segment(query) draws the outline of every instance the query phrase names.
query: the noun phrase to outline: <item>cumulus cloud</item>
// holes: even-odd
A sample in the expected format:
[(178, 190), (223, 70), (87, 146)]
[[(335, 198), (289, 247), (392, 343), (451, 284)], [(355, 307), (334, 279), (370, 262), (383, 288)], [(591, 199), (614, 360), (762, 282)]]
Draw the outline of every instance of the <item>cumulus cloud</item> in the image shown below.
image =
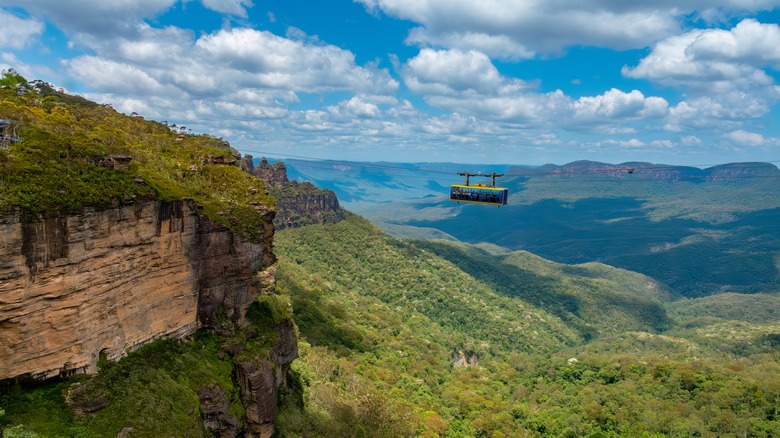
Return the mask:
[(665, 39), (656, 44), (649, 55), (644, 58), (634, 67), (623, 66), (624, 77), (647, 79), (660, 84), (681, 89), (688, 94), (688, 98), (671, 109), (666, 128), (677, 131), (688, 128), (733, 129), (744, 120), (755, 119), (766, 115), (780, 99), (780, 95), (772, 77), (762, 68), (780, 65), (780, 28), (775, 24), (763, 24), (751, 19), (745, 19), (730, 30), (710, 29), (699, 29)]
[(570, 127), (587, 130), (589, 126), (655, 119), (665, 116), (668, 111), (668, 101), (659, 97), (647, 97), (637, 89), (627, 93), (612, 88), (600, 96), (587, 96), (574, 100), (559, 90), (547, 93), (538, 93), (525, 82), (501, 75), (486, 54), (474, 51), (443, 50), (423, 49), (417, 56), (409, 60), (401, 69), (405, 83), (409, 89), (423, 96), (428, 104), (459, 113), (473, 115), (483, 119), (519, 123), (536, 123), (551, 124), (567, 121)]
[(643, 48), (660, 39), (680, 33), (684, 17), (695, 15), (708, 19), (735, 12), (741, 13), (772, 9), (780, 4), (777, 0), (765, 0), (750, 2), (727, 0), (672, 2), (632, 2), (609, 0), (597, 0), (585, 2), (577, 0), (486, 0), (477, 2), (444, 0), (355, 0), (365, 5), (366, 10), (421, 24), (410, 32), (407, 41), (424, 46), (433, 45), (450, 49), (477, 50), (496, 58), (523, 59), (537, 54), (558, 53), (569, 46), (583, 45), (622, 49)]
[[(173, 120), (200, 131), (231, 133), (233, 140), (248, 144), (266, 136), (290, 138), (290, 132), (326, 132), (333, 135), (390, 135), (392, 124), (372, 120), (397, 103), (392, 95), (400, 84), (385, 70), (370, 63), (360, 67), (351, 52), (304, 37), (292, 39), (249, 28), (224, 29), (196, 37), (192, 32), (175, 27), (154, 28), (146, 24), (138, 24), (131, 38), (119, 37), (96, 42), (93, 46), (97, 54), (80, 56), (64, 62), (71, 77), (89, 85), (94, 92), (89, 96), (102, 103), (109, 103), (123, 112), (137, 112), (149, 117)], [(351, 93), (357, 95), (325, 111), (293, 111), (289, 107), (300, 102), (302, 94), (323, 94), (332, 92)]]
[[(185, 3), (190, 0), (89, 0), (1, 0), (3, 5), (20, 7), (37, 16), (49, 19), (59, 28), (69, 34), (73, 41), (90, 47), (103, 39), (121, 36), (129, 37), (133, 35), (139, 23), (146, 19), (157, 17), (170, 9), (179, 2)], [(251, 0), (201, 0), (205, 7), (220, 13), (246, 18), (247, 14), (246, 9), (253, 5)]]
[(116, 62), (92, 56), (81, 56), (68, 62), (71, 74), (76, 78), (98, 90), (104, 90), (116, 93), (135, 95), (142, 95), (149, 94), (158, 95), (164, 92), (165, 87), (147, 73), (135, 66)]
[(659, 97), (645, 97), (640, 91), (636, 90), (626, 93), (613, 88), (601, 95), (592, 97), (583, 97), (574, 102), (575, 119), (583, 120), (604, 119), (619, 119), (624, 120), (658, 118), (666, 115), (668, 107), (667, 101)]
[(702, 140), (698, 137), (694, 135), (685, 135), (687, 136), (683, 136), (680, 140), (681, 144), (685, 145), (686, 146), (699, 146), (703, 144)]
[(90, 39), (111, 35), (126, 35), (134, 29), (137, 22), (145, 18), (154, 17), (165, 11), (175, 4), (178, 0), (139, 0), (135, 1), (117, 0), (2, 0), (6, 4), (12, 6), (19, 6), (40, 17), (45, 17), (49, 19), (59, 28), (75, 36)]
[(762, 146), (766, 144), (767, 140), (763, 135), (756, 133), (749, 132), (742, 130), (736, 130), (738, 131), (733, 131), (726, 134), (725, 137), (734, 143), (739, 145), (748, 146)]
[(247, 17), (247, 12), (246, 8), (250, 8), (254, 5), (251, 0), (202, 0), (205, 7), (207, 8), (221, 13), (233, 15), (241, 17)]
[(20, 49), (29, 44), (32, 40), (43, 32), (44, 27), (43, 23), (34, 18), (22, 18), (4, 10), (0, 9), (0, 48)]
[(453, 50), (446, 51), (442, 50), (422, 49), (418, 55), (408, 61), (403, 70), (403, 74), (407, 86), (413, 91), (423, 94), (452, 95), (467, 94), (490, 95), (496, 95), (502, 92), (513, 92), (525, 87), (524, 83), (519, 80), (502, 77), (489, 58), (483, 53), (474, 51), (464, 52)]
[(732, 30), (712, 29), (702, 32), (690, 45), (687, 50), (693, 58), (705, 61), (710, 60), (744, 64), (756, 66), (769, 65), (780, 67), (780, 26), (774, 23), (766, 24), (761, 23), (754, 19), (746, 19), (738, 23)]
[(304, 42), (280, 37), (269, 32), (245, 28), (219, 31), (202, 37), (195, 43), (195, 53), (201, 57), (205, 64), (219, 69), (228, 70), (231, 76), (240, 80), (243, 85), (248, 86), (289, 89), (299, 91), (316, 91), (340, 89), (367, 90), (378, 92), (392, 92), (398, 87), (398, 83), (390, 77), (386, 70), (375, 69), (371, 66), (361, 67), (356, 65), (354, 55), (350, 52), (331, 45), (308, 44)]
[(355, 96), (347, 101), (340, 102), (338, 106), (332, 106), (328, 107), (329, 112), (337, 118), (345, 117), (352, 118), (374, 118), (380, 115), (380, 109), (376, 104), (369, 102), (359, 96)]
[(775, 24), (762, 24), (752, 20), (744, 20), (731, 30), (707, 29), (699, 29), (665, 39), (656, 44), (650, 54), (641, 60), (637, 66), (632, 68), (625, 66), (622, 73), (627, 77), (649, 79), (662, 84), (672, 86), (683, 86), (693, 90), (727, 92), (735, 89), (756, 90), (764, 91), (774, 80), (759, 67), (768, 63), (777, 64), (780, 60), (780, 28)]
[(766, 99), (761, 96), (750, 95), (738, 92), (716, 96), (705, 96), (684, 101), (670, 108), (668, 117), (664, 128), (673, 131), (682, 131), (688, 129), (735, 129), (742, 123), (747, 120), (760, 118), (771, 110)]
[(137, 76), (138, 92), (148, 91), (149, 81), (177, 88), (188, 94), (202, 96), (235, 93), (257, 103), (258, 99), (267, 103), (278, 97), (291, 102), (296, 100), (295, 92), (313, 92), (333, 90), (371, 91), (381, 93), (393, 92), (399, 85), (387, 72), (372, 65), (358, 66), (351, 52), (332, 46), (291, 40), (263, 31), (245, 28), (222, 30), (195, 39), (191, 32), (172, 27), (157, 30), (141, 24), (136, 33), (139, 37), (132, 40), (118, 39), (97, 46), (98, 55), (80, 57), (67, 62), (74, 76), (86, 80), (90, 76), (97, 76), (88, 82), (100, 92), (127, 92), (128, 85), (109, 78), (99, 80), (98, 75), (106, 75), (124, 78), (131, 66)]

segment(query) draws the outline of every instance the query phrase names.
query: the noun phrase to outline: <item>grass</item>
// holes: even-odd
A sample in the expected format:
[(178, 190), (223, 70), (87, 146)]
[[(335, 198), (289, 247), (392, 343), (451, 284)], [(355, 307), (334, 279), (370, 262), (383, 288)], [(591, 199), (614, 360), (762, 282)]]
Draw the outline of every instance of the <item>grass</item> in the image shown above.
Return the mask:
[[(141, 117), (123, 115), (106, 106), (77, 99), (42, 87), (40, 92), (35, 90), (18, 97), (11, 88), (0, 88), (0, 117), (18, 121), (21, 142), (8, 145), (8, 150), (0, 150), (0, 212), (19, 211), (25, 220), (34, 220), (39, 217), (77, 211), (86, 206), (102, 209), (149, 199), (173, 200), (190, 197), (203, 208), (203, 213), (246, 238), (257, 241), (263, 238), (266, 211), (274, 208), (275, 201), (266, 191), (261, 180), (242, 171), (235, 164), (235, 151), (223, 140), (206, 135), (184, 133), (163, 123), (145, 120)], [(130, 157), (129, 164), (117, 166), (110, 164), (117, 157)]]

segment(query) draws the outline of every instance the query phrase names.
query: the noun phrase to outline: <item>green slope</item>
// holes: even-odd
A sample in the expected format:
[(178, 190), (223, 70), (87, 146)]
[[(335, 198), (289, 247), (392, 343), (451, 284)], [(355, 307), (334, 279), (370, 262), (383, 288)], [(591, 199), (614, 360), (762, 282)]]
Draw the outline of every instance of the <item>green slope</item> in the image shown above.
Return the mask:
[[(301, 335), (301, 357), (293, 366), (301, 387), (284, 398), (278, 422), (280, 436), (452, 437), (533, 436), (775, 436), (780, 434), (780, 356), (776, 350), (743, 350), (739, 356), (717, 344), (700, 342), (704, 336), (676, 327), (662, 335), (652, 331), (674, 321), (664, 316), (665, 289), (641, 275), (596, 264), (577, 266), (559, 265), (522, 252), (509, 253), (492, 246), (474, 247), (444, 242), (425, 243), (392, 239), (356, 216), (338, 224), (286, 230), (276, 235), (279, 289), (290, 294)], [(754, 329), (744, 323), (747, 340), (772, 330), (771, 325)], [(567, 321), (552, 314), (576, 304)], [(533, 285), (512, 294), (509, 284)], [(591, 343), (584, 340), (583, 330), (598, 334)], [(458, 269), (466, 260), (475, 273)]]
[(450, 263), (412, 243), (391, 238), (357, 215), (332, 226), (310, 226), (299, 232), (291, 233), (285, 230), (277, 234), (275, 250), (278, 256), (290, 264), (318, 274), (331, 290), (345, 291), (355, 298), (380, 305), (396, 306), (428, 319), (433, 323), (452, 332), (456, 340), (447, 347), (485, 352), (496, 349), (532, 352), (548, 352), (576, 342), (581, 338), (559, 319), (525, 301), (498, 293)]
[(176, 200), (185, 197), (194, 199), (206, 215), (248, 238), (262, 239), (262, 225), (266, 219), (257, 213), (256, 205), (273, 207), (274, 201), (264, 190), (262, 180), (242, 171), (235, 163), (238, 153), (222, 140), (205, 134), (196, 135), (182, 128), (119, 113), (110, 107), (56, 91), (47, 85), (39, 83), (34, 87), (21, 77), (13, 78), (30, 92), (17, 96), (15, 85), (0, 87), (0, 119), (14, 120), (21, 142), (11, 143), (0, 149), (0, 212), (18, 211), (27, 219), (81, 209), (86, 206), (102, 209), (146, 199)]
[(505, 295), (520, 298), (561, 318), (570, 325), (577, 328), (588, 338), (598, 334), (631, 330), (657, 331), (667, 328), (670, 324), (661, 300), (668, 301), (672, 295), (668, 288), (652, 279), (643, 275), (597, 263), (578, 265), (564, 265), (552, 262), (524, 251), (517, 251), (507, 254), (495, 254), (468, 244), (439, 241), (418, 242), (422, 247), (452, 262), (465, 272), (489, 285), (495, 290)]

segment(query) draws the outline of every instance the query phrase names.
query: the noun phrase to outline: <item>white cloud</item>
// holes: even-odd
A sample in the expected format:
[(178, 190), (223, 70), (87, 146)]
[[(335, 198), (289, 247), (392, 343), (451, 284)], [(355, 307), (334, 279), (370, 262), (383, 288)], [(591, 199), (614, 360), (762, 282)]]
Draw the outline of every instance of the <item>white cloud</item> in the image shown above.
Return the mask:
[(768, 24), (759, 23), (756, 19), (745, 19), (730, 30), (713, 29), (702, 32), (686, 50), (690, 53), (694, 59), (739, 63), (756, 66), (767, 65), (780, 66), (780, 26), (774, 23)]
[(405, 39), (407, 44), (434, 45), (467, 52), (472, 50), (482, 52), (496, 58), (512, 60), (516, 60), (533, 58), (536, 54), (507, 35), (491, 35), (487, 33), (467, 32), (463, 33), (453, 32), (442, 34), (433, 34), (422, 28), (411, 29), (409, 36)]
[[(382, 132), (382, 125), (368, 125), (365, 121), (382, 114), (379, 105), (392, 106), (398, 102), (391, 95), (398, 87), (398, 83), (384, 70), (372, 65), (358, 66), (351, 52), (306, 38), (292, 40), (261, 31), (245, 28), (224, 29), (195, 38), (192, 32), (175, 27), (153, 28), (146, 24), (139, 24), (132, 39), (124, 38), (105, 39), (93, 45), (97, 54), (76, 57), (65, 62), (71, 77), (89, 85), (95, 98), (125, 112), (135, 111), (150, 117), (160, 117), (208, 132), (233, 132), (240, 141), (249, 141), (261, 132), (246, 133), (256, 124), (266, 132), (280, 133), (283, 127), (261, 124), (261, 120), (277, 120), (295, 131), (327, 131), (345, 135), (350, 129), (354, 132)], [(353, 93), (359, 96), (341, 103), (335, 112), (293, 112), (287, 106), (300, 102), (299, 93), (326, 93), (331, 91)]]
[(730, 30), (708, 29), (693, 30), (683, 34), (665, 39), (654, 46), (650, 54), (641, 60), (636, 67), (623, 67), (623, 75), (632, 78), (648, 79), (663, 85), (679, 88), (687, 94), (687, 99), (671, 109), (666, 129), (679, 131), (687, 128), (734, 129), (743, 121), (762, 117), (767, 114), (780, 99), (780, 94), (771, 76), (761, 68), (768, 65), (780, 66), (780, 28), (775, 24), (762, 24), (747, 18)]
[(699, 146), (703, 144), (702, 140), (698, 137), (694, 135), (686, 135), (688, 136), (683, 136), (680, 140), (681, 144), (685, 145), (686, 146)]
[(280, 119), (286, 117), (290, 112), (285, 108), (266, 105), (241, 104), (229, 101), (218, 101), (213, 104), (219, 114), (228, 116), (232, 118), (253, 119)]
[(35, 18), (21, 18), (7, 11), (0, 9), (0, 48), (20, 49), (28, 45), (32, 40), (43, 32), (44, 24)]
[(761, 96), (755, 96), (740, 92), (734, 92), (718, 96), (694, 98), (680, 103), (671, 108), (664, 128), (673, 131), (681, 131), (689, 129), (714, 129), (718, 130), (735, 129), (746, 120), (757, 119), (765, 115), (770, 109), (768, 102)]
[(763, 64), (780, 62), (780, 30), (776, 24), (769, 25), (757, 23), (753, 20), (744, 20), (730, 31), (714, 29), (704, 30), (693, 30), (686, 33), (668, 38), (655, 45), (651, 53), (632, 68), (625, 66), (622, 71), (626, 77), (649, 79), (664, 85), (688, 88), (692, 90), (708, 94), (712, 92), (723, 93), (735, 90), (748, 90), (763, 94), (772, 84), (772, 78), (760, 68)]
[[(20, 7), (41, 19), (46, 18), (50, 20), (59, 28), (69, 35), (73, 42), (89, 47), (100, 44), (105, 38), (132, 37), (140, 24), (146, 19), (154, 18), (164, 13), (180, 2), (186, 4), (189, 0), (19, 0), (1, 0), (3, 5)], [(244, 18), (248, 17), (246, 9), (253, 6), (252, 0), (201, 0), (205, 8), (225, 14)]]
[(763, 135), (756, 133), (749, 132), (742, 130), (736, 130), (738, 131), (733, 131), (726, 134), (725, 137), (734, 143), (739, 145), (755, 147), (756, 146), (762, 146), (766, 144), (767, 140)]
[(614, 88), (598, 96), (582, 97), (575, 101), (559, 90), (547, 93), (537, 93), (525, 82), (501, 75), (486, 55), (475, 51), (442, 50), (424, 49), (400, 68), (405, 82), (409, 89), (423, 96), (428, 104), (451, 111), (475, 116), (487, 120), (550, 125), (565, 123), (567, 128), (586, 129), (591, 126), (655, 119), (665, 116), (668, 111), (668, 104), (665, 99), (657, 97), (647, 97), (637, 90), (626, 93)]
[(589, 97), (583, 97), (574, 102), (575, 119), (582, 120), (615, 119), (625, 120), (657, 118), (667, 115), (668, 104), (665, 99), (657, 97), (645, 97), (640, 91), (636, 90), (626, 93), (614, 88), (599, 96)]
[(356, 118), (374, 118), (380, 115), (380, 110), (377, 105), (366, 101), (357, 95), (346, 101), (340, 102), (338, 106), (334, 106), (328, 107), (329, 112), (337, 118), (343, 117)]
[(173, 88), (168, 90), (158, 81), (146, 72), (133, 65), (125, 64), (90, 56), (82, 56), (71, 60), (67, 64), (72, 77), (89, 84), (93, 89), (136, 96), (153, 94), (158, 96), (162, 93), (172, 95)]
[(195, 44), (195, 53), (204, 64), (228, 74), (230, 78), (239, 81), (237, 85), (254, 87), (277, 88), (313, 92), (340, 89), (363, 90), (375, 92), (392, 92), (399, 86), (386, 70), (356, 66), (354, 55), (350, 52), (331, 45), (312, 45), (277, 36), (269, 32), (245, 28), (220, 31), (201, 37)]
[(488, 95), (495, 95), (505, 92), (512, 92), (525, 87), (524, 83), (519, 80), (502, 77), (490, 60), (484, 53), (474, 51), (464, 52), (456, 50), (442, 51), (423, 49), (417, 56), (409, 60), (403, 69), (403, 75), (407, 85), (412, 91), (426, 95), (467, 95), (471, 94)]
[(485, 0), (477, 2), (464, 0), (355, 0), (374, 13), (381, 11), (390, 16), (421, 24), (410, 32), (408, 41), (422, 46), (433, 45), (450, 49), (478, 50), (498, 58), (521, 59), (542, 53), (558, 53), (567, 47), (581, 45), (625, 49), (643, 48), (658, 40), (679, 33), (685, 17), (696, 16), (712, 20), (719, 16), (771, 9), (780, 5), (779, 0), (763, 0), (748, 2), (734, 0), (633, 2), (614, 0), (597, 0), (585, 2), (577, 0)]
[(143, 19), (156, 16), (173, 6), (179, 0), (70, 0), (66, 1), (58, 0), (2, 0), (6, 4), (12, 6), (19, 6), (40, 17), (46, 17), (54, 22), (56, 26), (79, 39), (98, 39), (102, 36), (115, 35), (126, 35), (136, 27), (137, 22)]
[(246, 18), (247, 14), (246, 8), (250, 8), (254, 5), (251, 0), (202, 0), (204, 6), (207, 8), (221, 13), (233, 15)]
[(650, 142), (650, 145), (656, 148), (665, 149), (671, 149), (674, 147), (674, 143), (670, 140), (655, 140)]

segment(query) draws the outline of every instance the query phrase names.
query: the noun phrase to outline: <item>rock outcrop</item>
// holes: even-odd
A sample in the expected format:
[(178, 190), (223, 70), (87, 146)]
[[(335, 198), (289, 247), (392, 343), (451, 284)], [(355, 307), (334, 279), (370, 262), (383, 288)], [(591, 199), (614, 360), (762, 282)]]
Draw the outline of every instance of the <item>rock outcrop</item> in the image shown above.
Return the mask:
[(220, 438), (226, 438), (238, 436), (239, 430), (239, 419), (234, 415), (229, 413), (229, 396), (218, 384), (212, 384), (199, 388), (198, 394), (199, 401), (203, 410), (204, 422), (204, 427), (211, 432), (213, 436)]
[[(259, 164), (250, 171), (264, 181), (270, 194), (276, 198), (277, 213), (273, 223), (277, 229), (293, 228), (313, 224), (335, 223), (344, 219), (346, 212), (340, 208), (338, 198), (333, 191), (319, 188), (308, 182), (299, 183), (295, 180), (288, 180), (286, 165), (279, 160), (272, 166), (264, 156)], [(244, 160), (251, 159), (251, 156), (246, 156)]]
[(270, 190), (277, 200), (277, 215), (274, 221), (274, 225), (278, 229), (293, 228), (311, 224), (337, 223), (345, 218), (345, 211), (341, 209), (335, 193), (329, 190), (320, 189), (310, 183), (306, 182), (298, 184), (294, 179), (286, 188), (279, 191)]
[(172, 202), (153, 201), (101, 211), (86, 208), (80, 213), (23, 223), (17, 213), (0, 219), (0, 378), (41, 379), (78, 372), (94, 373), (100, 355), (114, 361), (141, 345), (161, 337), (182, 337), (202, 326), (225, 330), (244, 325), (247, 308), (260, 293), (273, 287), (273, 272), (269, 269), (275, 260), (272, 248), (272, 209), (266, 212), (265, 242), (248, 242), (233, 234), (224, 226), (200, 214), (191, 200)]
[(238, 384), (245, 409), (246, 435), (253, 437), (263, 437), (272, 436), (275, 430), (274, 423), (277, 413), (277, 402), (279, 382), (287, 382), (291, 362), (298, 357), (297, 339), (292, 321), (288, 320), (274, 327), (277, 337), (274, 346), (270, 349), (268, 358), (253, 357), (249, 360), (236, 358), (234, 362)]
[(287, 176), (286, 166), (283, 162), (278, 161), (273, 165), (270, 164), (264, 156), (260, 163), (250, 172), (254, 175), (262, 179), (266, 184), (266, 188), (275, 188), (280, 189), (290, 183)]

